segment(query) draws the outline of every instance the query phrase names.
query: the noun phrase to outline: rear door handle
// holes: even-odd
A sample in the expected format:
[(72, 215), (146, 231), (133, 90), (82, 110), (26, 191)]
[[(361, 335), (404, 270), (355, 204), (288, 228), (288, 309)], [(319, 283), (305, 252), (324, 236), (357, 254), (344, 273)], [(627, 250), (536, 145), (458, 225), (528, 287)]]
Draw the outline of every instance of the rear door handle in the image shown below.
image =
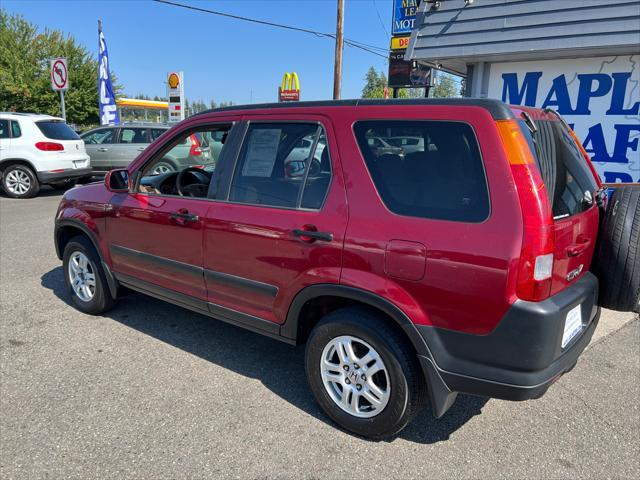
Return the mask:
[(107, 152), (108, 150), (108, 148), (102, 147), (100, 148), (98, 148), (97, 151), (100, 152)]
[(170, 213), (170, 218), (180, 223), (184, 224), (198, 222), (199, 218), (197, 215), (189, 213), (186, 209), (180, 209), (179, 211)]
[(313, 230), (299, 229), (294, 229), (292, 233), (295, 236), (300, 237), (303, 241), (312, 242), (316, 240), (330, 242), (333, 240), (333, 234), (328, 232), (322, 232)]

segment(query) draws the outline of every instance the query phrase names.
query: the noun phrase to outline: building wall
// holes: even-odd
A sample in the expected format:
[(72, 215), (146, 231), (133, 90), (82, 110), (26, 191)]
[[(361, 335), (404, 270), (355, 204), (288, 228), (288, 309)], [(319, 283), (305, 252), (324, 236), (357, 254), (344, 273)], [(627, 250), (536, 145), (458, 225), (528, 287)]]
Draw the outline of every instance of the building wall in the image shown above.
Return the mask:
[(617, 56), (524, 62), (507, 62), (475, 64), (473, 68), (472, 96), (477, 96), (501, 99), (507, 103), (533, 106), (543, 108), (549, 107), (557, 111), (570, 123), (583, 143), (602, 179), (607, 182), (640, 182), (640, 55)]
[(606, 55), (614, 52), (606, 50), (617, 49), (616, 54), (640, 52), (640, 0), (476, 0), (470, 5), (461, 0), (442, 0), (440, 9), (434, 10), (429, 2), (422, 2), (407, 54), (407, 59), (424, 59), (437, 60), (469, 58), (495, 60), (498, 55), (504, 60), (509, 55), (518, 56), (525, 52), (532, 60), (537, 54), (543, 58), (560, 58), (568, 56), (580, 56), (577, 51), (584, 50), (585, 55), (593, 55), (597, 52)]

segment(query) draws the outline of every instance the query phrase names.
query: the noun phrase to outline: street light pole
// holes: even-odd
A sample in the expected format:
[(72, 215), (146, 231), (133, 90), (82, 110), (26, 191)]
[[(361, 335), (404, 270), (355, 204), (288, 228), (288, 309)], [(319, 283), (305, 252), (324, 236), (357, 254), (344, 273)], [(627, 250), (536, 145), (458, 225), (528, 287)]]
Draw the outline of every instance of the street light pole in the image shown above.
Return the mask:
[(337, 0), (337, 21), (336, 34), (335, 53), (334, 76), (333, 97), (334, 101), (340, 99), (341, 93), (341, 77), (342, 65), (343, 43), (344, 12), (344, 0)]

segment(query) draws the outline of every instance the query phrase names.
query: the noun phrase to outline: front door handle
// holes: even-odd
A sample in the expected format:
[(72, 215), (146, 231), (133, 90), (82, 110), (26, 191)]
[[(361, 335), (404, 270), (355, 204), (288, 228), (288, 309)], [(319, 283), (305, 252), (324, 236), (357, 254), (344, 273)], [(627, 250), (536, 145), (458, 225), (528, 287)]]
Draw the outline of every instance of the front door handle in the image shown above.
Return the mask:
[(107, 152), (108, 150), (108, 148), (102, 147), (100, 148), (98, 148), (97, 151), (100, 152)]
[(200, 219), (197, 215), (189, 213), (187, 209), (181, 209), (177, 211), (170, 214), (170, 218), (180, 224), (185, 224), (197, 222)]
[(322, 232), (309, 228), (311, 229), (295, 229), (292, 231), (293, 235), (298, 237), (302, 240), (310, 243), (317, 240), (322, 241), (331, 242), (333, 239), (333, 234), (329, 232)]

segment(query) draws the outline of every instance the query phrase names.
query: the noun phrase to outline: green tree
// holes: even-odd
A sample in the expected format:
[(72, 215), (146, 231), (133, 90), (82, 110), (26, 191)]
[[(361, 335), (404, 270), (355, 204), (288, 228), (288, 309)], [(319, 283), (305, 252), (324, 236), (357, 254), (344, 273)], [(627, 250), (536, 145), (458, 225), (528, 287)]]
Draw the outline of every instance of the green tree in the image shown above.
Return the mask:
[(378, 73), (372, 65), (365, 75), (365, 85), (362, 90), (362, 98), (384, 98), (384, 89), (387, 84), (386, 77), (382, 72)]
[[(68, 63), (69, 79), (69, 89), (65, 93), (65, 100), (67, 120), (71, 123), (82, 124), (95, 124), (99, 123), (97, 81), (98, 67), (96, 58), (70, 36), (58, 30), (49, 30), (39, 31), (36, 26), (26, 21), (22, 16), (9, 14), (0, 8), (0, 111), (16, 111), (42, 113), (60, 115), (59, 95), (50, 89), (49, 60), (56, 57), (65, 57)], [(116, 93), (121, 90), (120, 85), (114, 84)]]
[[(387, 76), (382, 72), (377, 72), (375, 68), (371, 65), (365, 76), (365, 85), (362, 90), (361, 98), (384, 98), (384, 88), (388, 86)], [(410, 89), (400, 88), (398, 92), (398, 98), (407, 98), (411, 96), (411, 92), (416, 89)], [(392, 90), (389, 86), (389, 96), (392, 97)]]
[(460, 87), (456, 83), (452, 76), (452, 75), (442, 72), (438, 72), (435, 86), (432, 90), (432, 96), (435, 98), (439, 98), (460, 97)]

